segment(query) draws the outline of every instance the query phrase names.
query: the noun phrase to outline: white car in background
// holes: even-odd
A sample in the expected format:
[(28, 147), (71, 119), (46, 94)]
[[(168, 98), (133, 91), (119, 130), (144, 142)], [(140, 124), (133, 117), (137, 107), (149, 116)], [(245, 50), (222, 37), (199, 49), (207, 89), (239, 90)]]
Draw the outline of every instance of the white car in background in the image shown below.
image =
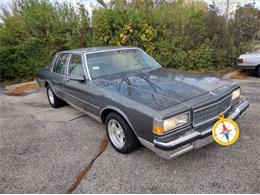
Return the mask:
[(258, 77), (260, 77), (260, 50), (257, 50), (257, 51), (240, 55), (238, 59), (237, 60), (237, 67), (241, 69), (250, 70), (255, 70), (257, 73)]

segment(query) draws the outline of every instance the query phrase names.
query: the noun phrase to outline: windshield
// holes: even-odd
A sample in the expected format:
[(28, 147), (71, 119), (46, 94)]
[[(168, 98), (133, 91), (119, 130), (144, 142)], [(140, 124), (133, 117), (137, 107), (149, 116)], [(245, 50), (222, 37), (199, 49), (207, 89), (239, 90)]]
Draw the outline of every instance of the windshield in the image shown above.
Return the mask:
[(115, 50), (104, 52), (95, 53), (86, 55), (89, 71), (92, 78), (96, 78), (108, 75), (112, 75), (114, 74), (141, 70), (153, 68), (159, 68), (160, 66), (154, 59), (147, 54), (141, 50), (137, 49), (124, 49), (122, 50)]

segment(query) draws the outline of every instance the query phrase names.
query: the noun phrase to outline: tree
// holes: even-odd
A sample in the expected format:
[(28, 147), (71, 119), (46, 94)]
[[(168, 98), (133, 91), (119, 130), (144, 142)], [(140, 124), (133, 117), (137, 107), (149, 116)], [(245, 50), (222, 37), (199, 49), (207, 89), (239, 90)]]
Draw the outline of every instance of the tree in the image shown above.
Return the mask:
[(103, 1), (105, 0), (97, 0), (97, 1), (103, 8), (107, 9), (107, 4)]

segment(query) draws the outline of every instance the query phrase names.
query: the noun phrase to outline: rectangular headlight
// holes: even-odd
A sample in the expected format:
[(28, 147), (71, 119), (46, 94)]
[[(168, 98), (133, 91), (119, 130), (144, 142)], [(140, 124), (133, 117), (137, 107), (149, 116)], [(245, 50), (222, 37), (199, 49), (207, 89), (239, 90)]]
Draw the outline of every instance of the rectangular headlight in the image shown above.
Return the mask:
[(161, 135), (166, 132), (174, 129), (188, 124), (190, 119), (189, 118), (189, 113), (184, 113), (186, 114), (181, 114), (170, 118), (165, 120), (154, 120), (153, 128), (153, 132), (156, 134)]
[(236, 90), (232, 92), (232, 101), (240, 97), (241, 91), (241, 89), (239, 88), (237, 89)]

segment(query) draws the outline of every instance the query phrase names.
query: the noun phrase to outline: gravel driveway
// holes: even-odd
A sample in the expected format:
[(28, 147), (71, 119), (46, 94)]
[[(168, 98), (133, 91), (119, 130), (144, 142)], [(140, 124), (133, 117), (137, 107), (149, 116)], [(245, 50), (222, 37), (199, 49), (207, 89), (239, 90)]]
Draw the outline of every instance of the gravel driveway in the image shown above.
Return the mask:
[(69, 106), (58, 109), (53, 109), (49, 106), (44, 93), (40, 92), (34, 93), (24, 96), (8, 96), (0, 92), (0, 193), (64, 193), (68, 192), (81, 193), (260, 193), (260, 117), (260, 80), (249, 76), (248, 80), (238, 81), (242, 87), (242, 94), (250, 101), (250, 108), (240, 123), (241, 133), (240, 139), (235, 145), (228, 147), (223, 147), (214, 143), (204, 148), (192, 151), (180, 157), (167, 161), (161, 159), (144, 147), (128, 155), (123, 155), (114, 151), (109, 143), (106, 148), (105, 127), (78, 111)]

